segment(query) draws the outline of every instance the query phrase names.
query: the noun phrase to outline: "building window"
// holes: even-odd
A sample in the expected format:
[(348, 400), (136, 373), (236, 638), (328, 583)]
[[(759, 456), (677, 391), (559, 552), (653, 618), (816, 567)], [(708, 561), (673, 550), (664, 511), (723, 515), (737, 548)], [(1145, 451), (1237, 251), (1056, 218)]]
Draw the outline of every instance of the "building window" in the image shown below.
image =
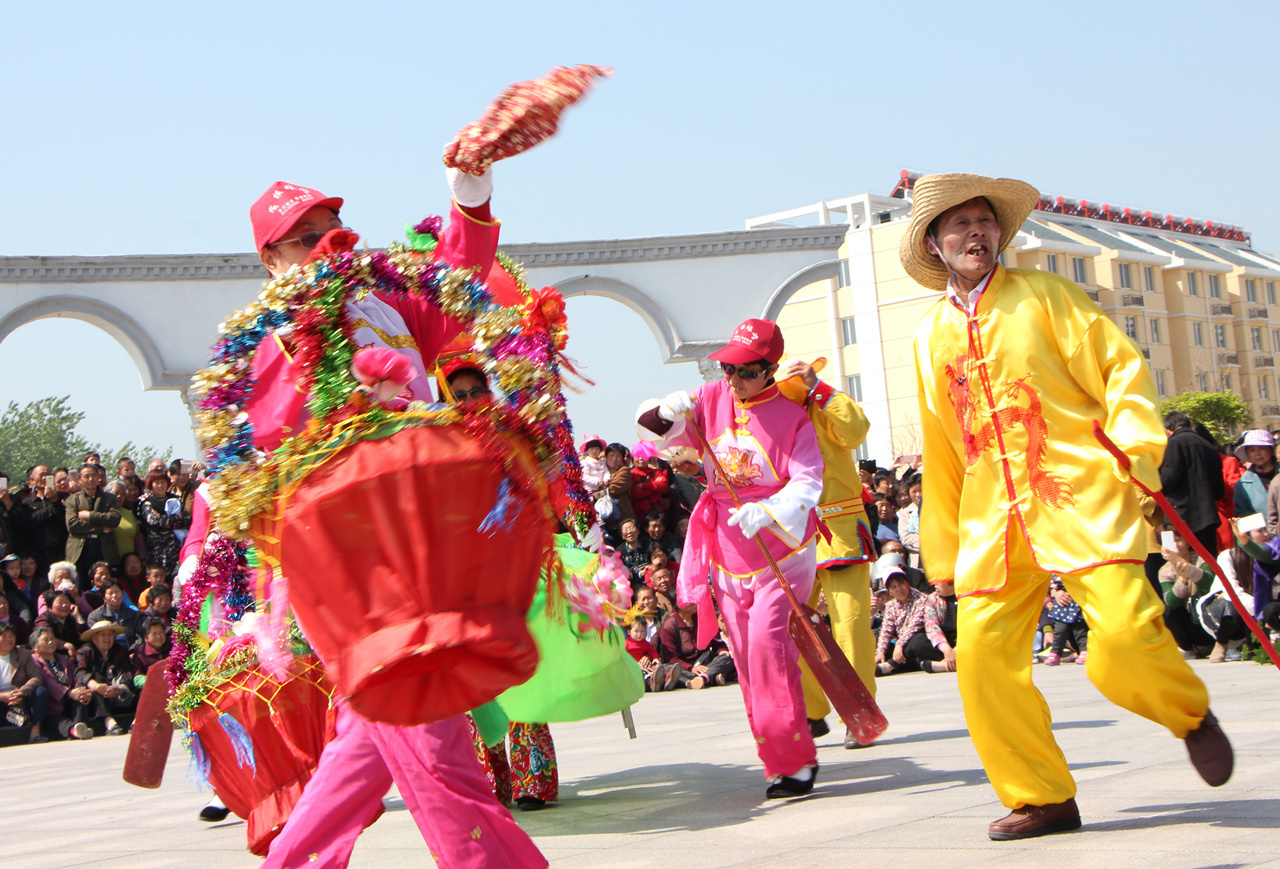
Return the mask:
[(1161, 397), (1167, 396), (1166, 377), (1166, 372), (1163, 370), (1158, 370), (1155, 372), (1158, 395)]
[(1161, 344), (1160, 324), (1158, 319), (1152, 318), (1149, 323), (1151, 338), (1150, 344)]
[(1267, 281), (1266, 286), (1267, 304), (1273, 306), (1277, 304), (1275, 286), (1275, 281)]
[(1271, 329), (1271, 350), (1274, 352), (1280, 352), (1280, 329)]
[(846, 378), (846, 393), (856, 401), (862, 402), (862, 392), (860, 375), (851, 375)]
[(1084, 257), (1071, 257), (1073, 276), (1073, 280), (1077, 283), (1082, 285), (1087, 283), (1087, 273)]
[(1230, 373), (1224, 373), (1221, 376), (1221, 391), (1231, 391), (1231, 378)]
[(1200, 347), (1204, 347), (1203, 324), (1199, 322), (1193, 322), (1193, 340), (1194, 346)]
[(841, 319), (842, 346), (847, 346), (857, 344), (855, 317), (846, 317)]
[(1146, 292), (1155, 292), (1154, 269), (1150, 266), (1146, 266), (1144, 269), (1144, 288)]
[(1247, 301), (1253, 303), (1257, 303), (1256, 280), (1251, 278), (1245, 279), (1245, 292)]
[(1187, 272), (1188, 284), (1188, 292), (1190, 296), (1198, 296), (1198, 290), (1197, 277), (1195, 272)]
[(1055, 274), (1059, 273), (1058, 272), (1057, 254), (1047, 254), (1046, 259), (1047, 264), (1046, 266), (1047, 270)]
[(1138, 331), (1136, 323), (1136, 317), (1132, 316), (1125, 316), (1124, 321), (1124, 327), (1126, 335), (1132, 340), (1137, 341), (1138, 339)]
[(851, 285), (850, 266), (848, 258), (839, 260), (839, 272), (837, 282), (838, 288), (847, 287)]
[(1119, 284), (1121, 289), (1132, 289), (1131, 270), (1129, 263), (1118, 263)]
[(1197, 379), (1198, 387), (1200, 392), (1206, 392), (1209, 390), (1208, 379), (1208, 374), (1205, 372), (1197, 372)]
[(1269, 400), (1269, 377), (1265, 375), (1258, 375), (1258, 390), (1259, 398), (1263, 400)]
[[(1221, 299), (1220, 280), (1218, 274), (1208, 274), (1209, 297), (1212, 299)], [(1194, 273), (1188, 273), (1194, 287)]]
[(1219, 324), (1214, 326), (1215, 334), (1215, 344), (1217, 348), (1226, 349), (1227, 347), (1226, 329), (1224, 325)]
[(1251, 327), (1251, 339), (1252, 349), (1255, 351), (1259, 351), (1263, 350), (1262, 330), (1260, 327)]

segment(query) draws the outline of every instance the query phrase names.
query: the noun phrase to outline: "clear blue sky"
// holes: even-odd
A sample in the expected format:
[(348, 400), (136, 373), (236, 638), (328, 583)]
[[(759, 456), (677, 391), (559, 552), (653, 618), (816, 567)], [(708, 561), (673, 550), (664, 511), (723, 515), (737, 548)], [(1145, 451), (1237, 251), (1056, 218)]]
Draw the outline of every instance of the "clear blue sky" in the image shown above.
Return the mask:
[[(1275, 215), (1279, 12), (1273, 4), (983, 3), (646, 3), (277, 3), (261, 1), (211, 4), (13, 5), (6, 10), (0, 158), (0, 255), (232, 252), (251, 247), (246, 207), (273, 180), (296, 181), (348, 199), (344, 218), (375, 244), (398, 238), (403, 223), (446, 207), (439, 149), (507, 83), (539, 75), (557, 63), (613, 64), (617, 73), (564, 119), (559, 137), (497, 167), (494, 206), (509, 242), (661, 235), (741, 228), (746, 217), (865, 191), (888, 193), (902, 168), (1022, 177), (1048, 193), (1244, 225), (1260, 249), (1280, 252), (1280, 219)], [(0, 344), (0, 402), (67, 393), (89, 415), (80, 433), (109, 442), (139, 441), (189, 452), (185, 411), (173, 393), (143, 396), (136, 369), (109, 337), (83, 324), (47, 320), (25, 327)], [(577, 428), (627, 440), (636, 398), (699, 382), (691, 365), (661, 367), (656, 345), (638, 318), (618, 304), (587, 298), (570, 304), (571, 350), (599, 385), (570, 402)]]

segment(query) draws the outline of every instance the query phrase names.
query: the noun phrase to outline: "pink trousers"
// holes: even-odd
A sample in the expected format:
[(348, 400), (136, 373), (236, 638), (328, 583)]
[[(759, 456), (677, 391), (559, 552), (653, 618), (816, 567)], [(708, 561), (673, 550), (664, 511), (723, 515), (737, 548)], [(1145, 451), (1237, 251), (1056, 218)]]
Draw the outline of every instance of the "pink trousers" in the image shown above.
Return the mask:
[[(749, 722), (766, 777), (791, 775), (816, 762), (816, 748), (807, 724), (797, 650), (788, 632), (789, 603), (771, 570), (750, 578), (738, 578), (712, 567), (711, 579), (735, 662)], [(803, 602), (811, 595), (816, 573), (816, 546), (812, 544), (779, 563), (796, 596)]]
[(279, 836), (272, 842), (264, 866), (276, 869), (347, 867), (358, 834), (372, 821), (393, 781), (439, 866), (445, 869), (495, 867), (541, 869), (549, 865), (528, 836), (494, 798), (475, 757), (469, 729), (464, 716), (415, 727), (400, 727), (369, 721), (343, 703), (338, 706), (335, 739), (325, 747), (318, 766)]

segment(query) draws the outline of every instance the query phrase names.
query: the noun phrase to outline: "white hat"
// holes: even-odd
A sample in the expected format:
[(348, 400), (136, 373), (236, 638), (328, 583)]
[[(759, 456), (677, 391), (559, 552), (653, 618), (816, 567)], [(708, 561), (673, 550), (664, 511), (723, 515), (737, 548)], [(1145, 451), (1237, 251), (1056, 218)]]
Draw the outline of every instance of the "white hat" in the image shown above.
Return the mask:
[(1235, 457), (1242, 462), (1248, 462), (1246, 448), (1252, 446), (1258, 446), (1270, 448), (1274, 450), (1275, 444), (1272, 434), (1266, 430), (1250, 430), (1245, 433), (1244, 438), (1240, 446), (1235, 449)]

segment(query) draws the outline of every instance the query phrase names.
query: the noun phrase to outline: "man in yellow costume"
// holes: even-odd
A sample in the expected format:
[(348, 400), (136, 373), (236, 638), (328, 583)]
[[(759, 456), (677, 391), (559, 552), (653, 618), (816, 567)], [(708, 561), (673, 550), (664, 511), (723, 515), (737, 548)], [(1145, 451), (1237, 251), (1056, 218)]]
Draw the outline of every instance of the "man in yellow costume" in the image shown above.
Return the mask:
[(1091, 434), (1095, 418), (1131, 460), (1133, 476), (1155, 490), (1166, 440), (1151, 375), (1138, 349), (1074, 283), (1046, 271), (1005, 269), (997, 260), (1039, 200), (1038, 191), (1020, 181), (953, 174), (925, 176), (915, 183), (912, 217), (899, 251), (904, 268), (921, 286), (945, 293), (925, 315), (915, 335), (925, 468), (920, 540), (931, 581), (954, 580), (959, 601), (957, 671), (968, 727), (993, 788), (1012, 813), (988, 826), (991, 839), (1018, 839), (1080, 828), (1075, 782), (1050, 730), (1049, 709), (1031, 680), (1032, 641), (1051, 573), (1058, 573), (1090, 624), (1088, 676), (1109, 700), (1165, 727), (1185, 741), (1194, 769), (1213, 787), (1226, 783), (1234, 763), (1230, 745), (1209, 708), (1207, 690), (1186, 663), (1161, 618), (1163, 606), (1144, 577), (1145, 527), (1136, 487)]
[[(810, 604), (815, 606), (820, 592), (825, 595), (833, 636), (871, 695), (875, 698), (875, 640), (870, 621), (870, 564), (877, 556), (862, 498), (862, 484), (852, 454), (864, 441), (870, 426), (864, 411), (852, 398), (819, 379), (814, 366), (796, 359), (787, 365), (779, 381), (784, 394), (805, 408), (815, 428), (824, 463), (823, 490), (817, 510), (831, 535), (818, 537), (818, 571)], [(807, 717), (815, 739), (830, 731), (823, 718), (830, 710), (829, 702), (804, 660), (800, 662)], [(843, 745), (848, 749), (863, 747), (847, 728)]]

